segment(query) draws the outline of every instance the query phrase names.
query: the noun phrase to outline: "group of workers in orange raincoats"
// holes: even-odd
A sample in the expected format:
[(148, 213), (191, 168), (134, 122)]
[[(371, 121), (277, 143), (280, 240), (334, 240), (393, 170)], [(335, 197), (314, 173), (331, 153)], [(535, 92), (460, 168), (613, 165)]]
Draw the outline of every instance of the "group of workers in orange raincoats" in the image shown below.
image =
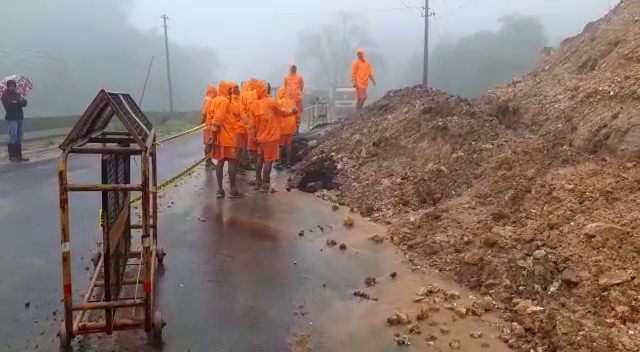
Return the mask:
[[(293, 135), (298, 131), (300, 124), (300, 115), (303, 110), (304, 79), (298, 74), (296, 65), (290, 65), (288, 74), (284, 79), (284, 85), (277, 90), (277, 100), (271, 97), (271, 87), (269, 83), (255, 78), (242, 82), (240, 87), (233, 81), (220, 81), (218, 88), (212, 85), (208, 85), (202, 107), (203, 138), (206, 169), (215, 169), (218, 189), (216, 196), (223, 199), (226, 195), (223, 186), (223, 171), (227, 163), (230, 188), (229, 198), (245, 197), (237, 186), (237, 175), (240, 170), (250, 170), (255, 167), (255, 189), (267, 193), (272, 192), (270, 178), (274, 163), (280, 161), (280, 165), (284, 167), (291, 165)], [(357, 101), (357, 110), (360, 111), (367, 97), (366, 91), (370, 79), (376, 85), (371, 66), (365, 58), (363, 50), (358, 50), (356, 60), (352, 66), (352, 83), (356, 91)], [(286, 160), (281, 160), (281, 149), (285, 150)], [(250, 156), (256, 165), (250, 165)], [(218, 163), (214, 163), (211, 159), (215, 159)]]

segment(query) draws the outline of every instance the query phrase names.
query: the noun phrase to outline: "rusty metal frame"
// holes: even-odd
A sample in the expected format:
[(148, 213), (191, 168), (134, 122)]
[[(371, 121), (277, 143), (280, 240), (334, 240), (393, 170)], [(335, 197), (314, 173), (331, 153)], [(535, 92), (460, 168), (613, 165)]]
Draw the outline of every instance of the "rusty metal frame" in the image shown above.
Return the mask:
[[(62, 259), (64, 322), (59, 333), (61, 347), (68, 347), (75, 336), (96, 333), (112, 334), (116, 330), (143, 329), (154, 338), (159, 338), (164, 324), (159, 313), (154, 310), (154, 280), (156, 267), (161, 263), (164, 253), (158, 249), (157, 234), (157, 157), (155, 131), (134, 102), (126, 95), (101, 91), (89, 108), (60, 147), (62, 151), (58, 165)], [(101, 192), (103, 200), (102, 225), (102, 244), (94, 263), (95, 267), (88, 286), (80, 302), (73, 301), (71, 253), (71, 216), (69, 206), (69, 196), (71, 192)], [(102, 184), (80, 184), (68, 182), (70, 154), (92, 154), (101, 156)], [(131, 192), (141, 192), (141, 223), (131, 223)], [(140, 184), (131, 184), (131, 160), (132, 156), (140, 156)], [(116, 115), (126, 127), (126, 131), (110, 132), (104, 131), (110, 119)], [(141, 280), (127, 276), (126, 268), (130, 266), (139, 266), (143, 274)], [(121, 312), (125, 309), (134, 310), (142, 307), (143, 317), (124, 318)], [(139, 285), (143, 288), (141, 297), (123, 297), (124, 287), (133, 287), (137, 294)], [(132, 250), (132, 232), (140, 232), (141, 251)], [(102, 311), (102, 319), (87, 321), (86, 316), (87, 311)], [(112, 204), (116, 204), (118, 208), (107, 216)], [(107, 168), (116, 164), (116, 171)], [(111, 278), (113, 269), (118, 274)]]

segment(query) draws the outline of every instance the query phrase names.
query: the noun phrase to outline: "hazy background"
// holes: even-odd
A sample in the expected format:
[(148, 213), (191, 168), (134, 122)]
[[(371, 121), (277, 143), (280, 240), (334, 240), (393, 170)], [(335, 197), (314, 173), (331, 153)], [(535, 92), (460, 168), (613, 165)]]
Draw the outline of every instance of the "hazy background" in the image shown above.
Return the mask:
[[(280, 84), (290, 63), (296, 63), (309, 88), (328, 88), (348, 82), (348, 69), (355, 56), (356, 48), (362, 47), (373, 62), (379, 85), (371, 94), (377, 97), (389, 89), (419, 83), (421, 79), (423, 32), (423, 2), (416, 0), (334, 0), (276, 1), (240, 0), (233, 2), (198, 0), (52, 0), (2, 1), (0, 15), (0, 75), (21, 74), (32, 78), (35, 88), (29, 96), (28, 116), (76, 115), (81, 113), (99, 89), (130, 92), (137, 100), (140, 96), (151, 55), (155, 57), (142, 109), (157, 111), (168, 110), (163, 39), (160, 16), (165, 12), (169, 17), (169, 32), (175, 107), (177, 111), (198, 110), (207, 84), (222, 79), (242, 80), (252, 76), (268, 80), (276, 85)], [(496, 84), (506, 82), (530, 69), (544, 45), (556, 45), (562, 38), (579, 33), (587, 22), (597, 19), (617, 4), (618, 0), (431, 0), (430, 36), (431, 84), (455, 94), (473, 96)]]

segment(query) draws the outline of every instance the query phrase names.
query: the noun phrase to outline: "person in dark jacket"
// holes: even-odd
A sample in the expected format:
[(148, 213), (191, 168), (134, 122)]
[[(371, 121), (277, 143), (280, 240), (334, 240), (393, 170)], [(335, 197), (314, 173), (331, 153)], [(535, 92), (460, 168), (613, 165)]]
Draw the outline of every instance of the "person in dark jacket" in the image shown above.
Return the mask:
[(1, 97), (2, 104), (6, 112), (5, 119), (8, 125), (8, 132), (9, 140), (7, 146), (9, 157), (12, 162), (21, 162), (28, 161), (28, 159), (23, 157), (22, 152), (23, 124), (24, 115), (23, 108), (27, 106), (27, 101), (16, 91), (16, 82), (10, 79), (7, 83), (7, 88), (4, 92)]

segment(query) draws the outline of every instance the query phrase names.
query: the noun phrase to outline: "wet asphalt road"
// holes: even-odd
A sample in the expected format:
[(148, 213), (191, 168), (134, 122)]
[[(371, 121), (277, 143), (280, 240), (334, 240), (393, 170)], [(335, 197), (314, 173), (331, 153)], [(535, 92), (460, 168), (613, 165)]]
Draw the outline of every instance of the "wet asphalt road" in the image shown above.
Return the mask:
[[(199, 168), (194, 175), (171, 188), (162, 196), (159, 229), (160, 243), (167, 250), (166, 269), (160, 273), (157, 291), (159, 308), (168, 324), (164, 331), (164, 346), (148, 346), (142, 334), (124, 333), (105, 338), (76, 338), (74, 351), (285, 351), (290, 337), (297, 331), (308, 331), (313, 317), (296, 314), (313, 296), (314, 306), (323, 306), (323, 300), (352, 299), (350, 290), (361, 282), (363, 271), (376, 270), (378, 263), (373, 259), (359, 259), (357, 263), (343, 255), (321, 253), (320, 247), (311, 243), (312, 229), (319, 233), (318, 224), (328, 231), (342, 231), (338, 217), (329, 210), (327, 205), (301, 194), (281, 191), (275, 195), (252, 194), (243, 199), (215, 200), (215, 179)], [(56, 336), (61, 316), (61, 283), (58, 200), (56, 171), (58, 160), (46, 160), (22, 165), (7, 165), (0, 168), (0, 351), (56, 351), (58, 344)], [(74, 194), (70, 197), (74, 299), (78, 300), (89, 279), (89, 259), (98, 239), (99, 194)], [(201, 146), (199, 135), (165, 144), (160, 153), (159, 179), (164, 180), (185, 168), (200, 157)], [(96, 157), (81, 156), (72, 160), (71, 181), (96, 183), (99, 179), (99, 163)], [(316, 350), (337, 350), (319, 343)], [(307, 229), (306, 236), (298, 237), (299, 229)]]

